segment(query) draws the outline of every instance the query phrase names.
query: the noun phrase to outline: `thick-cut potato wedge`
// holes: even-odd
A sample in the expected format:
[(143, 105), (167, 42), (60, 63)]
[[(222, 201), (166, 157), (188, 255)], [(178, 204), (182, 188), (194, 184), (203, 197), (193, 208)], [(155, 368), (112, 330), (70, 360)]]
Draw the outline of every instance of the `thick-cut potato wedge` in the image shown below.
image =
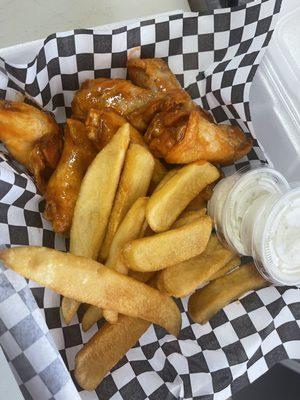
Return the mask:
[(74, 299), (65, 297), (62, 298), (61, 308), (61, 312), (65, 322), (68, 326), (70, 324), (73, 318), (77, 312), (80, 305), (80, 303)]
[(220, 169), (219, 168), (219, 173), (220, 175), (218, 179), (212, 183), (206, 186), (189, 204), (186, 209), (186, 211), (191, 211), (200, 209), (204, 207), (206, 207), (207, 201), (212, 197), (213, 191), (214, 186), (216, 185), (218, 181), (224, 177), (224, 172)]
[(154, 193), (161, 189), (172, 177), (176, 175), (179, 170), (179, 168), (174, 168), (167, 172), (160, 182), (159, 183), (155, 189), (153, 193)]
[(125, 265), (130, 269), (143, 272), (148, 271), (157, 271), (171, 266), (200, 254), (205, 250), (211, 233), (212, 225), (210, 217), (204, 216), (195, 221), (176, 229), (171, 230), (151, 236), (131, 241), (124, 246), (121, 254)]
[(113, 367), (135, 344), (150, 325), (150, 323), (141, 319), (120, 315), (117, 323), (113, 325), (106, 323), (101, 328), (81, 350), (77, 353), (75, 361), (75, 377), (79, 385), (86, 390), (92, 390), (96, 388), (106, 375)]
[(154, 168), (150, 186), (150, 191), (152, 187), (153, 188), (157, 187), (157, 186), (161, 181), (167, 173), (167, 170), (161, 162), (156, 158), (154, 158)]
[(240, 297), (249, 291), (261, 288), (268, 284), (258, 272), (254, 264), (250, 263), (240, 267), (230, 274), (224, 276), (208, 284), (208, 285), (194, 293), (189, 299), (188, 308), (189, 313), (193, 321), (203, 324), (206, 322), (221, 309), (234, 300)]
[(180, 227), (192, 222), (206, 215), (206, 208), (202, 208), (202, 209), (195, 211), (186, 211), (181, 214), (178, 220), (177, 219), (173, 225), (172, 224), (172, 229), (180, 228)]
[(80, 305), (80, 302), (79, 302), (72, 298), (64, 297), (62, 299), (61, 308), (61, 312), (65, 322), (68, 326), (70, 324), (73, 318), (77, 312)]
[(203, 198), (201, 195), (202, 192), (194, 198), (188, 205), (185, 210), (186, 211), (196, 211), (205, 207), (206, 207), (207, 203)]
[(124, 162), (125, 156), (130, 139), (129, 130), (129, 124), (122, 126), (105, 148), (98, 154), (90, 166), (83, 180), (80, 191), (76, 204), (72, 224), (70, 236), (70, 250), (73, 254), (88, 257), (96, 260), (104, 238), (106, 228), (113, 204)]
[(232, 271), (241, 264), (241, 260), (239, 256), (235, 256), (234, 258), (227, 263), (224, 267), (217, 271), (214, 275), (210, 277), (210, 281), (217, 279), (225, 275), (231, 271)]
[[(88, 137), (93, 143), (97, 150), (102, 150), (109, 142), (118, 130), (120, 128), (127, 123), (126, 119), (117, 113), (112, 109), (109, 108), (105, 109), (99, 109), (91, 108), (88, 113), (85, 123)], [(167, 172), (166, 168), (163, 165), (158, 159), (155, 159), (155, 164), (151, 182), (151, 186), (156, 187), (156, 186)], [(142, 135), (131, 125), (129, 125), (130, 141), (148, 148)]]
[[(89, 306), (85, 313), (83, 317), (82, 324), (83, 330), (86, 331), (90, 329), (94, 324), (104, 316), (102, 310), (94, 306)], [(155, 272), (147, 272), (129, 271), (129, 276), (141, 282), (146, 282), (150, 280), (155, 274)], [(105, 317), (109, 323), (116, 323), (118, 319), (118, 314), (114, 311), (108, 310), (104, 310), (106, 313)]]
[[(141, 234), (144, 228), (144, 223), (146, 220), (146, 206), (148, 201), (148, 197), (141, 197), (136, 200), (127, 213), (119, 226), (113, 239), (111, 245), (108, 258), (106, 264), (106, 266), (116, 269), (118, 256), (120, 251), (125, 244), (131, 240), (138, 238), (142, 236)], [(122, 270), (117, 272), (125, 273)]]
[(108, 224), (105, 237), (100, 252), (100, 260), (105, 260), (107, 259), (111, 243), (119, 225), (122, 221), (127, 212), (133, 204), (138, 198), (146, 195), (148, 190), (154, 167), (154, 160), (152, 155), (146, 148), (137, 144), (130, 144), (126, 156), (122, 173), (111, 213)]
[(90, 305), (85, 312), (82, 319), (82, 330), (85, 332), (89, 330), (94, 324), (95, 323), (102, 318), (103, 314), (103, 310), (95, 306)]
[[(159, 159), (153, 157), (154, 161), (154, 166), (153, 173), (151, 178), (150, 189), (156, 187), (167, 173), (167, 169), (164, 166)], [(148, 147), (144, 140), (142, 135), (131, 125), (130, 126), (130, 139), (131, 143), (135, 143), (140, 145), (143, 146), (148, 149)]]
[(166, 293), (171, 296), (180, 297), (184, 297), (191, 293), (199, 286), (209, 281), (211, 276), (234, 257), (234, 253), (230, 250), (223, 247), (215, 235), (212, 235), (204, 252), (200, 255), (161, 271), (157, 279), (157, 286), (161, 291)]
[[(105, 265), (112, 268), (117, 271), (121, 273), (127, 274), (128, 269), (127, 269), (122, 261), (119, 256), (120, 251), (125, 244), (131, 240), (142, 237), (145, 229), (146, 215), (146, 206), (148, 201), (148, 197), (141, 197), (135, 201), (135, 202), (125, 216), (125, 217), (119, 226), (114, 236), (110, 247), (109, 256), (107, 260)], [(117, 313), (113, 311), (108, 310), (104, 310), (103, 315), (108, 322), (115, 323), (117, 320)]]
[[(77, 381), (81, 387), (87, 390), (91, 390), (97, 387), (104, 377), (138, 340), (151, 324), (141, 319), (120, 315), (116, 324), (112, 325), (108, 323), (104, 324), (101, 328), (83, 347), (76, 356), (75, 363), (75, 376)], [(149, 281), (150, 286), (155, 287), (156, 282), (154, 277), (155, 273), (138, 273), (137, 277), (143, 282)]]
[[(82, 182), (73, 217), (70, 235), (70, 253), (94, 259), (97, 259), (102, 243), (118, 185), (124, 162), (125, 156), (130, 140), (130, 125), (127, 124), (122, 126), (105, 148), (99, 153), (89, 167)], [(79, 305), (74, 299), (63, 299), (61, 308), (64, 319), (67, 324), (71, 321), (78, 309)]]
[(218, 169), (210, 163), (203, 161), (197, 161), (181, 168), (164, 184), (150, 197), (147, 207), (147, 220), (151, 229), (157, 232), (163, 232), (170, 228), (181, 213), (196, 196), (209, 184), (218, 179), (219, 175)]
[(67, 297), (72, 298), (80, 302), (91, 304), (101, 308), (107, 308), (132, 317), (141, 318), (160, 325), (172, 334), (177, 335), (181, 325), (181, 314), (175, 302), (167, 296), (147, 285), (104, 266), (97, 262), (87, 258), (42, 247), (27, 246), (8, 249), (0, 252), (0, 259), (10, 268), (24, 276), (37, 282)]

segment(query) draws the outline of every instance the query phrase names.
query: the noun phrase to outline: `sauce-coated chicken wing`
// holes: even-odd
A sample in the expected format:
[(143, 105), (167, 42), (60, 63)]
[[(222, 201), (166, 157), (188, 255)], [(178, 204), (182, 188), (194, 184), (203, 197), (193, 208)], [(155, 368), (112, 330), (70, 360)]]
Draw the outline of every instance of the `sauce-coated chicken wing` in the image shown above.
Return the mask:
[[(99, 151), (103, 149), (109, 142), (120, 127), (127, 123), (127, 120), (121, 116), (111, 109), (93, 109), (93, 108), (89, 110), (87, 118), (85, 122), (88, 138), (92, 141), (94, 145)], [(142, 135), (134, 128), (130, 126), (130, 131), (131, 141), (138, 144), (145, 145)]]
[(48, 114), (40, 110), (35, 107), (25, 103), (2, 100), (0, 100), (0, 139), (6, 146), (13, 157), (27, 168), (33, 175), (39, 189), (43, 192), (47, 182), (56, 166), (60, 158), (62, 147), (62, 139), (60, 129), (54, 119)]
[(161, 59), (132, 59), (128, 61), (127, 65), (127, 69), (130, 80), (136, 85), (146, 89), (149, 89), (154, 92), (159, 91), (169, 91), (175, 89), (181, 89), (180, 84), (166, 63)]
[[(108, 108), (112, 109), (125, 118), (130, 122), (130, 115), (132, 112), (149, 105), (152, 102), (156, 103), (159, 99), (163, 98), (163, 94), (156, 93), (146, 89), (141, 88), (132, 84), (130, 81), (119, 79), (97, 78), (99, 79), (85, 81), (81, 87), (76, 93), (72, 103), (72, 111), (75, 118), (82, 120), (86, 119), (89, 109), (92, 108), (99, 109)], [(138, 129), (140, 127), (134, 126)]]
[(176, 110), (158, 113), (153, 119), (145, 135), (145, 139), (154, 155), (158, 157), (162, 157), (169, 163), (183, 164), (202, 159), (210, 162), (224, 164), (229, 164), (241, 158), (251, 150), (252, 146), (252, 140), (247, 138), (241, 130), (237, 127), (229, 125), (218, 125), (213, 123), (208, 115), (202, 110), (198, 108), (194, 110), (190, 113)]
[(65, 128), (65, 139), (63, 151), (61, 158), (57, 167), (50, 179), (45, 194), (46, 206), (44, 214), (45, 218), (52, 221), (54, 232), (65, 233), (69, 231), (71, 225), (74, 209), (82, 180), (88, 167), (97, 153), (87, 136), (85, 126), (82, 122), (72, 119), (68, 119)]

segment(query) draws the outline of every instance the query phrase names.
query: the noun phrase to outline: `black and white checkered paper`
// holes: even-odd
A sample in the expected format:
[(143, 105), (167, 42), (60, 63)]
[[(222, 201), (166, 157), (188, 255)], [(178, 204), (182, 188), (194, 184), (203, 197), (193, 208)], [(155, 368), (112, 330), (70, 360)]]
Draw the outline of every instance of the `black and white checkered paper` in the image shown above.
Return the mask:
[[(73, 374), (75, 355), (82, 346), (97, 330), (96, 325), (87, 333), (82, 332), (77, 316), (68, 327), (64, 323), (59, 312), (60, 296), (32, 282), (27, 283), (24, 279), (2, 266), (0, 277), (0, 343), (26, 399), (42, 400), (55, 399), (60, 400), (126, 399), (130, 400), (193, 399), (225, 399), (260, 376), (278, 361), (289, 358), (300, 358), (300, 292), (296, 288), (270, 287), (251, 293), (226, 307), (203, 326), (192, 322), (187, 313), (187, 299), (178, 302), (182, 315), (183, 324), (178, 340), (156, 326), (151, 326), (139, 341), (115, 367), (94, 392), (84, 392), (73, 383), (66, 370)], [(40, 104), (44, 109), (53, 111), (58, 121), (63, 123), (70, 114), (70, 105), (75, 92), (84, 80), (99, 77), (126, 77), (126, 61), (129, 56), (164, 58), (183, 86), (197, 102), (212, 113), (217, 122), (238, 123), (249, 135), (249, 91), (253, 77), (270, 39), (280, 11), (281, 0), (258, 0), (238, 8), (217, 10), (212, 14), (200, 16), (196, 13), (158, 16), (154, 19), (141, 21), (109, 31), (83, 29), (50, 35), (34, 60), (27, 65), (12, 65), (0, 59), (0, 98), (21, 99), (25, 95)], [(42, 199), (27, 173), (5, 151), (4, 146), (0, 158), (0, 238), (2, 246), (41, 245), (62, 250), (67, 248), (66, 239), (53, 233), (50, 224), (42, 218)], [(228, 174), (252, 160), (265, 159), (256, 141), (253, 150), (234, 166), (224, 169)]]

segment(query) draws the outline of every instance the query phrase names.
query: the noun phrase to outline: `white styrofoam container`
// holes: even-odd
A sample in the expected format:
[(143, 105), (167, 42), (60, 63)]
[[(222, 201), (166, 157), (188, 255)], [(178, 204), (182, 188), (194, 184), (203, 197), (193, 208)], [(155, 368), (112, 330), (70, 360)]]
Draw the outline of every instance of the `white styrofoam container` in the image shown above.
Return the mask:
[[(250, 93), (250, 107), (254, 133), (265, 153), (269, 162), (286, 177), (289, 182), (300, 181), (300, 44), (300, 5), (292, 2), (283, 4), (293, 11), (289, 11), (277, 24), (272, 40), (259, 67), (253, 82)], [(292, 5), (298, 5), (293, 9)]]

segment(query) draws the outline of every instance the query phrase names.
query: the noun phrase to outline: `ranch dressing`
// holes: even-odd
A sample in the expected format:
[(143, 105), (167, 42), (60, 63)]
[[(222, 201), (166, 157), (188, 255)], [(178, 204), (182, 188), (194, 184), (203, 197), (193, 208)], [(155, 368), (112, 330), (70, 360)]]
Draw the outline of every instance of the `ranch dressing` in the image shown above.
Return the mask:
[(241, 255), (253, 256), (257, 267), (264, 277), (276, 283), (289, 285), (300, 284), (300, 188), (292, 190), (284, 177), (277, 171), (267, 166), (251, 166), (243, 169), (231, 176), (223, 179), (215, 186), (213, 195), (208, 205), (208, 212), (213, 220), (217, 234), (220, 240)]
[(295, 189), (290, 190), (282, 196), (275, 196), (269, 199), (269, 205), (267, 204), (259, 222), (257, 220), (253, 234), (253, 255), (259, 265), (263, 268), (264, 275), (272, 277), (274, 281), (282, 284), (293, 285), (300, 285), (300, 188)]

